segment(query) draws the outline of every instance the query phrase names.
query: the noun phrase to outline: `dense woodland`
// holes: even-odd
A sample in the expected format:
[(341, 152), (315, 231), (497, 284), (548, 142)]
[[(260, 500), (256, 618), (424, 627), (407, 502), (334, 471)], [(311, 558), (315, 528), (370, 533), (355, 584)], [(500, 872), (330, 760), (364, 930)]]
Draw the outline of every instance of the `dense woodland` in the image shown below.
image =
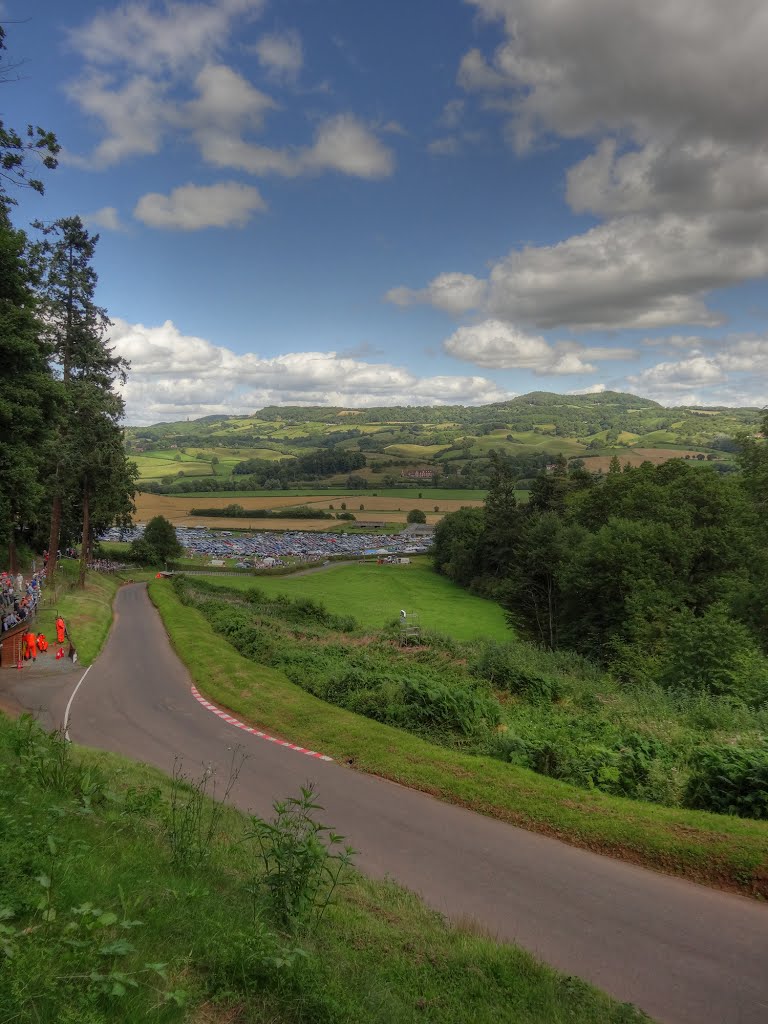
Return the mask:
[[(436, 529), (435, 562), (437, 570), (461, 585), (500, 601), (518, 635), (543, 650), (581, 655), (609, 672), (632, 701), (655, 703), (657, 717), (666, 692), (675, 707), (704, 700), (712, 741), (688, 759), (701, 762), (702, 793), (692, 805), (768, 817), (768, 747), (763, 726), (768, 700), (768, 447), (758, 438), (739, 438), (741, 473), (724, 477), (711, 468), (679, 460), (622, 469), (618, 458), (602, 480), (562, 462), (534, 481), (528, 505), (518, 505), (514, 493), (514, 474), (503, 458), (494, 458), (494, 478), (484, 509), (465, 509), (445, 517)], [(520, 652), (511, 645), (488, 654), (482, 673), (498, 687), (520, 689)], [(548, 736), (563, 709), (554, 710), (560, 695), (544, 674), (533, 687), (537, 696), (552, 705), (543, 727)], [(559, 739), (560, 759), (584, 725), (581, 714)], [(639, 740), (659, 749), (659, 721), (638, 731)], [(741, 726), (731, 733), (735, 715)], [(611, 717), (607, 706), (600, 717)]]
[[(128, 364), (113, 355), (108, 346), (109, 318), (95, 302), (97, 276), (92, 263), (99, 235), (90, 235), (77, 216), (32, 225), (32, 236), (13, 224), (14, 190), (24, 187), (43, 193), (43, 183), (28, 171), (39, 162), (49, 170), (55, 169), (60, 146), (52, 133), (31, 126), (24, 135), (0, 123), (0, 433), (0, 544), (8, 549), (10, 568), (16, 570), (18, 544), (24, 541), (40, 552), (78, 543), (81, 549), (81, 585), (94, 539), (113, 522), (128, 522), (132, 513), (135, 472), (126, 456), (120, 422), (124, 405), (114, 386), (125, 376)], [(49, 583), (55, 574), (56, 558), (48, 560)], [(4, 49), (4, 32), (0, 26), (0, 52)], [(0, 61), (0, 78), (9, 65)]]
[[(569, 471), (563, 461), (534, 480), (528, 504), (518, 505), (514, 495), (515, 475), (505, 458), (495, 457), (493, 482), (484, 509), (466, 509), (448, 516), (438, 525), (436, 540), (437, 569), (460, 584), (500, 599), (516, 627), (552, 649), (566, 647), (618, 666), (629, 679), (653, 670), (674, 681), (678, 650), (689, 632), (713, 639), (712, 650), (724, 654), (736, 644), (754, 670), (746, 654), (768, 644), (768, 525), (765, 518), (768, 447), (747, 437), (743, 439), (742, 474), (723, 477), (710, 468), (675, 459), (659, 466), (621, 467), (618, 458), (601, 481), (579, 469)], [(768, 681), (752, 675), (752, 687), (747, 685), (747, 675), (731, 688), (712, 683), (716, 689), (735, 689), (751, 699), (768, 699)], [(736, 622), (737, 636), (724, 621)], [(687, 677), (678, 682), (699, 686)]]

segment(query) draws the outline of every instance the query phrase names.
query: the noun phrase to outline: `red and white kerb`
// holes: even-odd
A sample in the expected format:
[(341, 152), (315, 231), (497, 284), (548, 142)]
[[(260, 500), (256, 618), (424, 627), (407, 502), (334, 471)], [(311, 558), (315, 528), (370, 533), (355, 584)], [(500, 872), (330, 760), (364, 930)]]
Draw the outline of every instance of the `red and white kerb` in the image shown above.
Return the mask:
[(244, 723), (217, 707), (202, 696), (196, 687), (192, 685), (191, 690), (193, 696), (201, 705), (229, 724), (257, 737), (290, 749), (298, 753), (324, 761), (333, 761), (331, 757), (302, 747), (287, 741), (279, 739)]

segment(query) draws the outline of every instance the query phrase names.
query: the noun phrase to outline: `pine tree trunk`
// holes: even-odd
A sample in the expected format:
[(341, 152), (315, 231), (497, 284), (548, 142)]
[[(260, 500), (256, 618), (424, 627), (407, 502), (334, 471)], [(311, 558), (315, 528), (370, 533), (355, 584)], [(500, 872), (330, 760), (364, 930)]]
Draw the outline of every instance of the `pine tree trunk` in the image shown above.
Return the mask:
[(46, 582), (47, 586), (52, 588), (55, 583), (55, 577), (57, 565), (57, 555), (59, 542), (62, 507), (61, 495), (58, 492), (54, 495), (51, 518), (51, 525), (48, 552), (48, 563), (46, 573)]
[(85, 584), (87, 565), (89, 550), (90, 525), (89, 516), (89, 491), (87, 483), (82, 495), (83, 507), (82, 536), (78, 583), (79, 587), (84, 588)]

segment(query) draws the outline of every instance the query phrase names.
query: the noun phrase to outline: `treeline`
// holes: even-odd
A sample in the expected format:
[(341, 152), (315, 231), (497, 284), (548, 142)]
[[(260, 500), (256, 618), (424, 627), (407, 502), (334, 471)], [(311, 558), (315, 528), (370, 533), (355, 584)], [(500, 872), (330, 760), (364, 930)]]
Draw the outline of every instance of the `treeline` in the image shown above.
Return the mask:
[[(258, 464), (258, 472), (246, 476), (234, 475), (230, 478), (214, 476), (206, 477), (186, 477), (182, 475), (173, 480), (153, 481), (141, 481), (138, 489), (146, 493), (165, 494), (243, 492), (288, 489), (303, 486), (317, 486), (324, 478), (313, 474), (296, 477), (290, 472), (283, 473), (279, 469), (294, 459), (279, 463), (257, 460), (249, 460), (250, 465)], [(462, 460), (461, 465), (450, 462), (435, 468), (431, 479), (412, 479), (398, 475), (401, 467), (408, 464), (400, 460), (368, 459), (367, 464), (375, 473), (395, 469), (373, 485), (385, 488), (409, 488), (422, 491), (432, 488), (464, 490), (486, 489), (490, 486), (493, 475), (493, 465), (490, 457), (482, 458), (473, 457)], [(552, 460), (552, 456), (545, 453), (527, 453), (509, 457), (507, 461), (517, 479), (517, 489), (528, 489), (533, 478)], [(351, 489), (368, 489), (372, 484), (368, 478), (352, 472), (344, 483)], [(345, 453), (354, 456), (360, 453)]]
[[(83, 585), (94, 538), (112, 523), (127, 523), (133, 510), (135, 468), (126, 460), (120, 424), (124, 403), (114, 387), (125, 380), (128, 364), (113, 354), (108, 344), (109, 318), (94, 300), (97, 277), (92, 265), (98, 235), (90, 236), (79, 217), (66, 217), (49, 224), (35, 223), (33, 240), (13, 225), (11, 214), (15, 201), (7, 190), (9, 186), (28, 187), (43, 193), (43, 183), (28, 174), (29, 160), (39, 158), (47, 169), (55, 169), (60, 148), (54, 134), (32, 126), (24, 136), (0, 122), (0, 407), (0, 543), (8, 548), (10, 568), (17, 571), (17, 545), (21, 540), (37, 551), (49, 549), (48, 578), (53, 581), (57, 548), (79, 542), (81, 548), (80, 581)], [(6, 35), (0, 26), (0, 52)]]
[(437, 570), (459, 583), (500, 600), (517, 629), (551, 649), (568, 648), (609, 666), (628, 684), (651, 680), (682, 690), (706, 690), (754, 704), (768, 701), (768, 613), (768, 521), (765, 514), (768, 491), (768, 445), (747, 437), (741, 439), (742, 474), (723, 478), (711, 468), (674, 459), (662, 465), (622, 469), (616, 459), (602, 481), (579, 469), (569, 472), (561, 459), (552, 473), (541, 475), (532, 484), (529, 504), (520, 506), (514, 499), (515, 476), (502, 458), (494, 458), (494, 477), (484, 510), (462, 510), (446, 517), (436, 528), (435, 545)]
[(306, 505), (278, 510), (260, 509), (246, 509), (237, 504), (231, 504), (223, 508), (191, 508), (189, 514), (193, 516), (256, 519), (303, 519), (324, 520), (336, 518), (333, 514), (318, 508), (313, 508)]
[(294, 458), (274, 461), (255, 459), (246, 460), (236, 465), (233, 470), (233, 475), (248, 475), (256, 477), (276, 477), (282, 480), (312, 479), (323, 476), (354, 471), (365, 467), (366, 459), (362, 453), (323, 449)]

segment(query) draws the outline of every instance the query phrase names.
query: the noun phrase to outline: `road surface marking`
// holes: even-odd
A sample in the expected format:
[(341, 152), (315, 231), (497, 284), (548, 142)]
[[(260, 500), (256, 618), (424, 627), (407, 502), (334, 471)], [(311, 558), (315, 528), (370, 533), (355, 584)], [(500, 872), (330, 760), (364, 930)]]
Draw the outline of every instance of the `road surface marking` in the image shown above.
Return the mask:
[(70, 710), (74, 699), (79, 689), (92, 666), (88, 666), (84, 673), (80, 679), (70, 697), (65, 710), (63, 726), (64, 730), (65, 740), (70, 741), (69, 732), (69, 720)]
[(228, 723), (250, 734), (290, 749), (296, 752), (325, 761), (333, 761), (332, 757), (302, 747), (287, 741), (279, 739), (244, 723), (233, 717), (227, 712), (223, 711), (203, 697), (194, 685), (191, 688), (192, 695), (203, 707), (212, 712)]

